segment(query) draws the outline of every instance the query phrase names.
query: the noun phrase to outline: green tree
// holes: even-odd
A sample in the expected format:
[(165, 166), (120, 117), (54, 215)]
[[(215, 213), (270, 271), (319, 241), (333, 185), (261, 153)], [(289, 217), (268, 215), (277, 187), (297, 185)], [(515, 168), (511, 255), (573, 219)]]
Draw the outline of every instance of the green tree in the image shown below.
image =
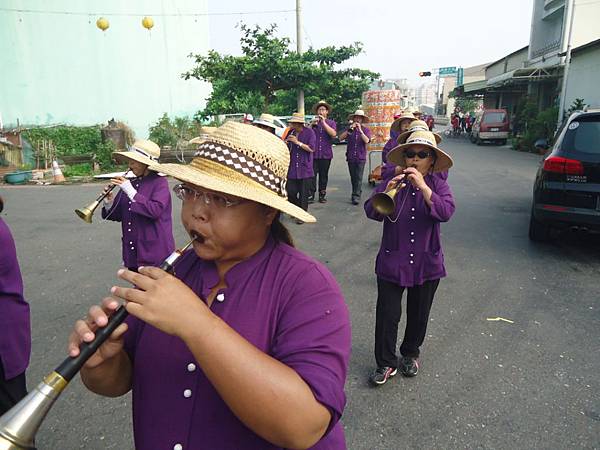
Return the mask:
[(149, 139), (161, 147), (168, 146), (175, 148), (186, 145), (188, 140), (198, 135), (201, 127), (199, 123), (187, 117), (175, 117), (171, 120), (165, 112), (158, 120), (158, 121), (149, 127)]
[(245, 112), (256, 114), (267, 111), (276, 114), (288, 114), (296, 110), (295, 94), (301, 87), (305, 92), (306, 106), (322, 98), (327, 99), (335, 108), (338, 114), (349, 112), (359, 106), (361, 93), (368, 88), (369, 82), (377, 78), (378, 74), (367, 70), (352, 68), (337, 69), (337, 66), (362, 52), (362, 43), (356, 42), (349, 46), (335, 47), (331, 46), (320, 49), (310, 48), (301, 55), (290, 48), (290, 39), (286, 37), (280, 38), (274, 35), (277, 29), (276, 24), (264, 29), (258, 26), (251, 28), (242, 23), (240, 27), (242, 32), (241, 42), (242, 56), (222, 55), (212, 49), (207, 55), (191, 55), (195, 61), (195, 67), (182, 75), (185, 79), (195, 78), (213, 83), (213, 91), (201, 116), (230, 113)]

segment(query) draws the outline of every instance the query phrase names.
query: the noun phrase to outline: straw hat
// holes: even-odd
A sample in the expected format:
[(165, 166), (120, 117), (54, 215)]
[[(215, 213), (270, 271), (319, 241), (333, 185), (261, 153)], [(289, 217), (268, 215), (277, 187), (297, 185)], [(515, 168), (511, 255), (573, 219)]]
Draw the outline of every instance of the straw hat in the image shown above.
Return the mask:
[(437, 146), (434, 134), (429, 131), (414, 131), (408, 138), (405, 143), (397, 146), (390, 151), (387, 156), (388, 161), (394, 164), (402, 166), (406, 166), (404, 154), (405, 150), (417, 144), (425, 146), (436, 152), (436, 159), (433, 168), (433, 172), (442, 172), (448, 170), (453, 164), (452, 158)]
[[(428, 126), (426, 122), (417, 119), (412, 122), (411, 123), (407, 131), (400, 134), (397, 139), (397, 143), (401, 144), (405, 143), (408, 138), (413, 132), (420, 131), (430, 131)], [(437, 133), (431, 133), (434, 135), (437, 145), (442, 141), (442, 137)]]
[(287, 123), (298, 123), (305, 124), (305, 118), (304, 114), (298, 113), (299, 112), (294, 112), (292, 116), (288, 121), (287, 119)]
[(404, 120), (408, 120), (412, 121), (416, 120), (416, 118), (412, 113), (404, 111), (399, 117), (395, 119), (390, 128), (391, 131), (399, 132), (400, 130), (400, 123)]
[(290, 160), (288, 148), (280, 138), (252, 125), (233, 122), (227, 122), (214, 132), (205, 143), (200, 144), (196, 157), (188, 164), (153, 164), (150, 169), (207, 189), (250, 200), (269, 206), (292, 216), (305, 222), (317, 222), (313, 216), (288, 201), (286, 188), (287, 172)]
[(113, 152), (111, 156), (119, 162), (124, 162), (128, 160), (134, 160), (149, 166), (158, 162), (160, 155), (160, 147), (155, 143), (149, 140), (136, 140), (132, 146), (126, 152)]
[(365, 115), (364, 111), (360, 109), (357, 109), (353, 114), (349, 114), (348, 119), (352, 121), (355, 116), (360, 116), (364, 118), (364, 122), (368, 122), (369, 121), (369, 117)]
[(327, 108), (328, 112), (331, 112), (332, 108), (331, 107), (325, 100), (320, 100), (320, 101), (316, 103), (313, 107), (313, 111), (316, 115), (318, 109), (320, 106), (324, 106)]
[(254, 125), (261, 125), (269, 127), (275, 130), (277, 127), (274, 122), (274, 116), (270, 114), (264, 113), (260, 115), (259, 119), (255, 119), (252, 123)]
[(194, 138), (188, 141), (188, 144), (199, 144), (205, 141), (210, 135), (216, 131), (217, 127), (210, 127), (206, 126), (201, 128), (201, 135)]

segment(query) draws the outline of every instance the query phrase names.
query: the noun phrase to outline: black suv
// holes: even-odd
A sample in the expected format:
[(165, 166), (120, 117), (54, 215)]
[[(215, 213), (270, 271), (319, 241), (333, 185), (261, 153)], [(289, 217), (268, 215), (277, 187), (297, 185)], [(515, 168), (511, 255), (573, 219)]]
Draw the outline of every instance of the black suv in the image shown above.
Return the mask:
[(551, 229), (563, 229), (568, 228), (586, 231), (600, 231), (600, 110), (575, 111), (562, 126), (551, 150), (543, 159), (537, 173), (533, 193), (533, 201), (529, 229), (529, 238), (534, 241), (549, 240)]

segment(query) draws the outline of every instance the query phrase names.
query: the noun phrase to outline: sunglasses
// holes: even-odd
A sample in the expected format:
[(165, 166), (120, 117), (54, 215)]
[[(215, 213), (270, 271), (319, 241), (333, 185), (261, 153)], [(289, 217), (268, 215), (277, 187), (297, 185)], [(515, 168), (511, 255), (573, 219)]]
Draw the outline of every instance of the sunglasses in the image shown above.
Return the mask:
[(425, 159), (432, 155), (432, 153), (428, 151), (422, 151), (416, 152), (413, 150), (406, 150), (403, 155), (407, 158), (413, 158), (417, 156), (421, 159)]

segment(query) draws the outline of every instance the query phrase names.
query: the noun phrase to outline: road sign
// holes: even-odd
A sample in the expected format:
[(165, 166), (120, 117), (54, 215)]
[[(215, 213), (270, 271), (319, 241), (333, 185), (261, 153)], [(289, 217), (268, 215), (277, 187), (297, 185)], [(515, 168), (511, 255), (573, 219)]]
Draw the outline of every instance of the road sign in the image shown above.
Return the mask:
[(462, 68), (458, 68), (457, 75), (457, 80), (456, 85), (459, 86), (463, 85), (464, 83), (464, 69)]
[(453, 75), (456, 73), (457, 69), (456, 67), (442, 67), (440, 68), (439, 69), (439, 75)]

